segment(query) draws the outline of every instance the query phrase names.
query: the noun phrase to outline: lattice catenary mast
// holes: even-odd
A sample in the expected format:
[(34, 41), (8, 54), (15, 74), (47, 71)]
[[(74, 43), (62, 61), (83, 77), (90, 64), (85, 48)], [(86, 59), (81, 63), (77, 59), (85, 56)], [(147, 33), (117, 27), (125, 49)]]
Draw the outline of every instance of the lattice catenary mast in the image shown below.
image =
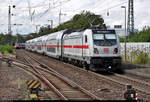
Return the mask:
[(134, 0), (129, 0), (128, 5), (128, 23), (127, 27), (128, 35), (130, 35), (134, 33)]

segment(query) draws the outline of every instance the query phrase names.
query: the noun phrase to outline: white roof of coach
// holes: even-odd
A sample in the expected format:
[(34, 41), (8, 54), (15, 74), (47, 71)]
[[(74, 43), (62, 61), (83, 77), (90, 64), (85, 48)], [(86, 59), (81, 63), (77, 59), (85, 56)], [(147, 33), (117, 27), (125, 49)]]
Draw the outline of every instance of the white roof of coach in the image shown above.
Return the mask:
[(42, 42), (42, 36), (37, 38), (36, 39), (37, 42)]
[(79, 36), (83, 34), (83, 30), (82, 32), (73, 32), (70, 34), (66, 34), (64, 37), (64, 38), (71, 37)]
[(61, 39), (61, 36), (64, 34), (62, 33), (66, 30), (62, 30), (62, 31), (57, 32), (46, 35), (36, 38), (26, 41), (27, 43), (41, 41), (45, 41), (53, 39)]
[(35, 39), (32, 39), (31, 43), (32, 41), (32, 43), (37, 41), (37, 38), (33, 38)]
[(31, 43), (33, 39), (31, 39), (30, 41), (29, 39), (29, 43)]
[(54, 39), (60, 39), (63, 34), (63, 32), (66, 30), (64, 30), (50, 34), (46, 37), (46, 41)]
[(48, 35), (44, 35), (43, 37), (42, 35), (42, 41), (46, 41)]
[(33, 39), (28, 40), (25, 42), (29, 43), (32, 43), (33, 42), (35, 38)]
[(59, 33), (56, 38), (57, 39), (61, 39), (62, 36), (65, 30), (60, 31), (57, 33)]
[(30, 40), (27, 40), (26, 43), (30, 43)]
[(30, 44), (32, 40), (33, 39), (31, 39), (27, 41), (29, 42)]
[(30, 40), (26, 41), (24, 42), (26, 43), (30, 42), (28, 41)]

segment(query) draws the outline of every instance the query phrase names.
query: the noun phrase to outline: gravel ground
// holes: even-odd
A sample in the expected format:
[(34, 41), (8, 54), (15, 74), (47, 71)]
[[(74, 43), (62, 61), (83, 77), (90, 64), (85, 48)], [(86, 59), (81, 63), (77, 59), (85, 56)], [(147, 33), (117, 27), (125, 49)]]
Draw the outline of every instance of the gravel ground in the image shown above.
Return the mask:
[(125, 69), (126, 75), (131, 77), (139, 79), (144, 81), (150, 83), (150, 66), (139, 65), (127, 64), (123, 64), (123, 68)]
[(142, 73), (144, 77), (145, 76), (149, 76), (150, 78), (150, 66), (146, 65), (141, 65), (137, 64), (135, 65), (131, 64), (127, 64), (123, 63), (123, 67), (127, 72), (131, 71), (129, 72), (134, 72), (135, 74)]
[(27, 91), (26, 84), (25, 84), (27, 80), (30, 80), (35, 79), (32, 75), (26, 72), (25, 71), (14, 66), (10, 67), (9, 68), (5, 62), (4, 61), (0, 67), (0, 82), (1, 80), (0, 85), (0, 100), (29, 100)]

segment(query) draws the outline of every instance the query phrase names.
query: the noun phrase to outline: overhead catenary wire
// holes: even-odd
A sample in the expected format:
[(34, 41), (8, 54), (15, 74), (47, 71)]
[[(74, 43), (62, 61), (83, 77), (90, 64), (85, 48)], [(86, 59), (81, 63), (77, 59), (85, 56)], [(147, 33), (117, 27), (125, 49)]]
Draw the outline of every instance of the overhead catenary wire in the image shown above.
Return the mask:
[[(32, 11), (31, 9), (31, 14), (34, 14), (32, 13), (35, 12), (34, 15), (31, 15), (34, 17), (34, 20), (38, 20), (37, 19), (41, 21), (44, 18), (50, 14), (51, 14), (50, 10), (54, 10), (54, 9), (59, 7), (60, 6), (59, 2), (61, 1), (59, 0), (51, 0), (51, 6), (49, 11), (49, 4), (47, 2), (50, 0), (41, 0), (39, 4), (39, 2), (35, 3), (33, 3), (31, 0), (32, 4), (34, 4), (36, 5), (31, 5)], [(21, 15), (27, 13), (28, 10), (29, 12), (28, 7), (22, 6), (21, 8), (20, 4), (22, 4), (24, 0), (17, 0), (16, 6), (15, 10), (17, 11), (15, 12), (19, 12), (19, 11), (21, 12), (16, 14), (19, 14), (19, 18), (17, 17), (16, 19), (14, 16), (14, 20), (11, 20), (14, 22), (18, 20), (18, 19), (22, 19), (22, 18), (24, 19), (24, 23), (28, 24), (29, 23), (25, 21), (28, 20), (28, 22), (30, 18), (26, 15), (22, 15), (24, 16)], [(103, 14), (104, 16), (103, 11), (104, 13), (109, 12), (111, 12), (109, 11), (118, 7), (120, 7), (120, 5), (126, 4), (128, 0), (117, 0), (119, 1), (115, 3), (119, 3), (115, 5), (109, 5), (107, 8), (103, 7), (98, 10), (94, 11), (96, 9), (91, 8), (94, 10), (91, 12), (99, 14)], [(77, 13), (82, 11), (86, 9), (80, 9), (70, 10), (72, 9), (68, 10), (70, 9), (66, 10), (63, 10), (64, 13), (67, 13), (67, 16), (69, 15), (73, 16), (75, 13), (76, 11)], [(99, 6), (100, 8), (101, 4), (101, 0), (99, 3), (99, 0), (97, 0), (97, 2), (95, 7), (93, 8), (97, 8), (96, 6)], [(5, 17), (4, 18), (4, 19), (8, 16), (6, 15), (1, 18)], [(87, 9), (88, 10), (90, 11), (90, 9)], [(48, 18), (49, 17), (45, 18), (48, 19)], [(6, 21), (4, 20), (3, 20), (4, 22)], [(14, 1), (16, 0), (12, 0)], [(66, 2), (65, 4), (67, 4)], [(74, 13), (70, 13), (72, 12)], [(68, 12), (71, 12), (69, 13)]]
[[(34, 15), (35, 18), (39, 16), (40, 17), (44, 16), (45, 14), (48, 13), (50, 9), (49, 8), (45, 10), (44, 12), (41, 12), (41, 13)], [(123, 3), (118, 4), (111, 7), (99, 11), (105, 11), (109, 9), (112, 9), (128, 2), (123, 2)], [(58, 5), (52, 8), (51, 8), (51, 10), (56, 8), (62, 5)], [(81, 11), (81, 9), (72, 10), (72, 11), (77, 11), (80, 10)], [(57, 0), (55, 3), (52, 4), (56, 4), (59, 1)], [(38, 5), (35, 6), (38, 7)], [(44, 6), (47, 6), (47, 5), (44, 5)], [(39, 7), (43, 5), (41, 5)], [(23, 10), (26, 11), (26, 10)], [(67, 11), (64, 11), (67, 12)], [(31, 7), (31, 8), (33, 8)], [(71, 10), (70, 11), (71, 11)]]
[[(34, 15), (35, 19), (37, 16), (42, 17), (44, 15), (49, 12), (49, 9), (45, 10), (43, 13), (40, 13), (40, 14)], [(120, 5), (124, 4), (124, 3), (127, 3), (127, 2), (124, 2), (113, 6), (115, 6), (110, 7), (103, 10), (100, 10), (100, 11), (105, 11), (105, 10), (112, 9), (112, 8), (118, 7)], [(37, 7), (39, 6), (39, 7), (42, 6), (42, 4), (38, 3), (37, 5), (34, 6)], [(60, 5), (58, 5), (50, 9), (53, 9), (59, 7)], [(58, 3), (59, 0), (56, 1), (52, 3), (55, 4)], [(72, 10), (72, 11), (77, 11), (77, 10), (80, 10), (81, 11), (80, 9)], [(46, 0), (43, 1), (42, 3), (46, 2)], [(21, 2), (18, 2), (19, 5)], [(24, 11), (28, 11), (28, 10), (24, 10)], [(64, 11), (64, 12), (68, 12), (68, 11)], [(22, 2), (23, 0), (21, 0)], [(40, 5), (38, 5), (38, 4), (40, 4)], [(25, 7), (28, 8), (28, 7)], [(54, 1), (54, 0), (53, 0)], [(32, 7), (31, 7), (32, 8)], [(20, 9), (21, 10), (21, 9)], [(71, 11), (71, 10), (70, 11)]]
[[(40, 18), (45, 15), (45, 14), (49, 12), (50, 8), (48, 8), (48, 9), (41, 13), (34, 15), (33, 15), (35, 18), (39, 16), (39, 18)], [(106, 11), (106, 10), (114, 8), (126, 3), (128, 2), (124, 2), (113, 6), (106, 9), (100, 10), (101, 11)], [(62, 6), (60, 5), (62, 4), (58, 5), (50, 9), (58, 8), (56, 7)], [(72, 10), (75, 11), (77, 10)], [(57, 0), (56, 2), (58, 2)], [(80, 11), (81, 11), (81, 10), (80, 9)], [(65, 10), (65, 12), (66, 12), (66, 11)]]
[[(49, 8), (45, 10), (45, 11), (35, 15), (36, 14), (32, 15), (30, 15), (34, 12), (31, 12), (31, 8), (32, 8), (29, 4), (29, 1), (27, 0), (28, 2), (28, 7), (23, 7), (23, 8), (28, 9), (30, 10), (21, 10), (24, 11), (29, 11), (30, 19), (32, 22), (32, 18), (34, 15), (34, 18), (39, 17), (41, 18), (42, 16), (49, 12), (50, 9), (54, 9), (60, 6), (60, 4), (52, 8)], [(60, 0), (55, 1), (57, 2), (53, 2), (53, 4), (58, 4), (56, 3)], [(71, 1), (69, 0), (63, 0), (65, 1), (60, 1), (62, 2)], [(37, 5), (36, 5), (37, 7), (39, 6)], [(21, 8), (16, 8), (19, 9)], [(43, 3), (44, 3), (44, 2), (43, 1)], [(46, 5), (47, 5), (47, 4), (46, 3)], [(40, 4), (40, 6), (41, 6), (41, 5)], [(45, 5), (44, 4), (44, 6), (45, 6)], [(30, 6), (30, 9), (29, 7)], [(35, 11), (35, 10), (34, 9), (34, 11)], [(32, 16), (32, 17), (31, 18), (31, 16)]]
[(64, 5), (62, 3), (70, 1), (71, 0), (65, 0), (61, 2), (61, 4), (56, 5), (58, 6), (52, 7), (54, 8), (49, 8), (43, 12), (36, 15), (34, 16), (38, 16), (41, 17), (50, 11), (50, 9), (52, 9), (51, 10), (61, 6)]

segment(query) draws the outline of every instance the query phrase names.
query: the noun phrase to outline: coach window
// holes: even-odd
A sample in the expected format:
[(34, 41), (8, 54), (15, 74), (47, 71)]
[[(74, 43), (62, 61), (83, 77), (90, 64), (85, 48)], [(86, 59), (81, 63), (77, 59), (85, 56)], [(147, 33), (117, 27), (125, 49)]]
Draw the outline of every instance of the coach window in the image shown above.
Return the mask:
[(87, 35), (85, 35), (85, 43), (87, 43)]

